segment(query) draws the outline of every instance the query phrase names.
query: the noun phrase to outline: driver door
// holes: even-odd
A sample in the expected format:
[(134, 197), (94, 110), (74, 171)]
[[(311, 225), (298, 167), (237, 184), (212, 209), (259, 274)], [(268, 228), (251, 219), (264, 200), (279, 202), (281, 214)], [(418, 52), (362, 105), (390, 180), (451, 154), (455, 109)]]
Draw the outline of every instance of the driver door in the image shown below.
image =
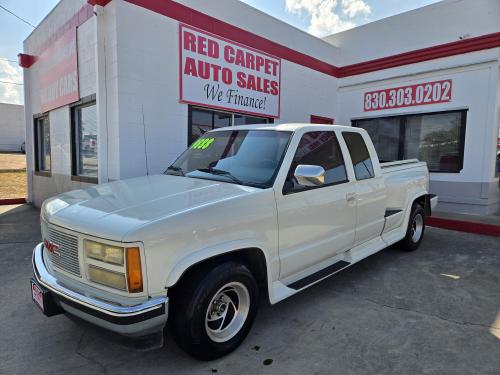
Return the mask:
[[(279, 221), (279, 249), (281, 269), (280, 274), (280, 279), (284, 279), (330, 258), (351, 248), (354, 243), (356, 219), (356, 202), (352, 198), (355, 191), (355, 184), (349, 180), (341, 149), (335, 131), (312, 131), (303, 134), (296, 151), (292, 162), (282, 192), (276, 192), (277, 206)], [(295, 168), (300, 164), (322, 166), (325, 170), (325, 181), (323, 185), (314, 187), (305, 187), (298, 184), (294, 176)]]

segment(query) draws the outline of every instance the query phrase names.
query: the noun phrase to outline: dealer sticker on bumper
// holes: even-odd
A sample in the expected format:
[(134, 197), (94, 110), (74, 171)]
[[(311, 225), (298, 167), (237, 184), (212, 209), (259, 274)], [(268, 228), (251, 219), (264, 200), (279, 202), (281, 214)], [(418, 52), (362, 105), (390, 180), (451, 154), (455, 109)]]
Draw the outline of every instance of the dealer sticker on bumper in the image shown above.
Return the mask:
[(32, 293), (32, 298), (36, 305), (38, 305), (42, 311), (44, 311), (43, 294), (42, 290), (34, 283), (32, 281), (31, 285)]

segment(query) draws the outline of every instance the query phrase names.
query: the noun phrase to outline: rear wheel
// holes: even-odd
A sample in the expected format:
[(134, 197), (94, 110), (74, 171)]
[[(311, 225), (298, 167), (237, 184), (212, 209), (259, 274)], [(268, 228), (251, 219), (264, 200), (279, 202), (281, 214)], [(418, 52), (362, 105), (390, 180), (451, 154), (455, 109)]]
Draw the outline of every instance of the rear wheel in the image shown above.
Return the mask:
[(196, 358), (203, 360), (212, 360), (228, 354), (239, 346), (249, 332), (257, 311), (258, 303), (258, 289), (257, 284), (252, 274), (245, 265), (234, 262), (227, 262), (208, 269), (201, 270), (191, 275), (175, 291), (171, 299), (171, 316), (170, 325), (177, 344), (184, 350)]
[(420, 204), (415, 203), (412, 208), (412, 210), (408, 224), (407, 230), (405, 238), (398, 243), (398, 247), (406, 251), (412, 251), (416, 250), (419, 246), (423, 238), (425, 230), (425, 212), (423, 208)]

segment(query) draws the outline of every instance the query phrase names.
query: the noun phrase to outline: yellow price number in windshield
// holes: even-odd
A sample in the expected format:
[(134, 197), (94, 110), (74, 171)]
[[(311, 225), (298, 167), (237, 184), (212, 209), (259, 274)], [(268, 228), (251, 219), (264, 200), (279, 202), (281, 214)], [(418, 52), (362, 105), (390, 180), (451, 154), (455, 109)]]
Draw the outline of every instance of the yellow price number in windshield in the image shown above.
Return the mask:
[(191, 146), (192, 149), (202, 150), (206, 150), (215, 140), (215, 138), (201, 138), (194, 142)]

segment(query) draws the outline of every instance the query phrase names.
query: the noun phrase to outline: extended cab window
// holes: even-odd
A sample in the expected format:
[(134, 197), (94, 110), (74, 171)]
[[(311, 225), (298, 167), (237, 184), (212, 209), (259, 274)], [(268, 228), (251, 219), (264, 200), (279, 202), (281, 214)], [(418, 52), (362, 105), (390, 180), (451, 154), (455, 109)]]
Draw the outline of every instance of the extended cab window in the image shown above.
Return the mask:
[(310, 187), (305, 187), (298, 184), (294, 176), (294, 173), (298, 165), (316, 165), (325, 168), (325, 186), (347, 182), (347, 175), (343, 157), (336, 135), (333, 131), (322, 131), (320, 132), (309, 132), (303, 135), (301, 139), (292, 162), (284, 189), (284, 193), (296, 192), (311, 189)]
[(368, 150), (361, 134), (352, 132), (343, 132), (342, 134), (347, 145), (351, 158), (354, 168), (355, 175), (357, 180), (362, 180), (366, 179), (373, 178), (375, 174), (372, 162)]

